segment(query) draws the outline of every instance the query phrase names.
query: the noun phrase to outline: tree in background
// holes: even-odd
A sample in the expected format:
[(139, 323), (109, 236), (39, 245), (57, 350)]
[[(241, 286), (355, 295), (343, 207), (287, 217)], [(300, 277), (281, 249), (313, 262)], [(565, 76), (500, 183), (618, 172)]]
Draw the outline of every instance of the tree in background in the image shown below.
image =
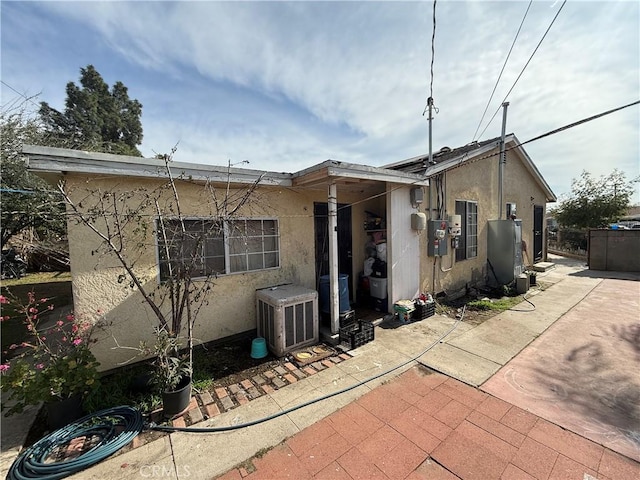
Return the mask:
[(138, 100), (128, 98), (128, 88), (120, 81), (116, 82), (110, 90), (100, 74), (91, 64), (85, 68), (81, 68), (80, 87), (70, 81), (66, 87), (67, 96), (63, 113), (51, 107), (45, 102), (41, 102), (39, 114), (46, 130), (51, 136), (64, 140), (70, 148), (125, 155), (142, 156), (137, 146), (141, 144), (143, 136), (141, 121), (142, 105)]
[(634, 189), (633, 184), (639, 180), (635, 179), (628, 182), (623, 172), (616, 169), (610, 174), (596, 179), (588, 171), (583, 171), (580, 178), (572, 180), (572, 191), (569, 197), (560, 204), (556, 209), (552, 210), (551, 215), (555, 217), (560, 225), (577, 228), (594, 228), (605, 227), (609, 224), (615, 222), (627, 212)]
[(34, 144), (63, 146), (48, 137), (35, 116), (29, 113), (28, 104), (34, 100), (29, 97), (16, 107), (8, 107), (0, 112), (0, 138), (2, 139), (0, 153), (1, 216), (0, 231), (2, 249), (12, 237), (30, 229), (34, 230), (40, 239), (55, 239), (66, 234), (66, 222), (64, 216), (65, 211), (63, 198), (43, 180), (27, 171), (26, 165), (21, 158), (22, 144)]

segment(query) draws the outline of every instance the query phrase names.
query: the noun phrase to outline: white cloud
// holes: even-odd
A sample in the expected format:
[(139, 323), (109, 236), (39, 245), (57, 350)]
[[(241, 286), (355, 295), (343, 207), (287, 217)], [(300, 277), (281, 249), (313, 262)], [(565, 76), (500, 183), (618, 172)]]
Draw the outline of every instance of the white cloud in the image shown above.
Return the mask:
[[(29, 15), (50, 43), (53, 60), (38, 59), (47, 50), (41, 45), (12, 43), (6, 48), (3, 28), (3, 59), (12, 59), (11, 81), (35, 86), (37, 79), (47, 86), (43, 99), (63, 99), (65, 81), (77, 79), (79, 67), (93, 62), (107, 81), (122, 80), (143, 104), (144, 154), (181, 138), (180, 154), (208, 163), (226, 163), (226, 159), (249, 159), (253, 168), (271, 168), (276, 162), (280, 170), (295, 170), (329, 158), (380, 165), (427, 151), (427, 119), (421, 115), (428, 95), (432, 4), (428, 2), (289, 2), (99, 2), (54, 2), (10, 9), (8, 15)], [(638, 99), (640, 90), (639, 9), (637, 2), (568, 2), (510, 97), (508, 128), (524, 140), (587, 116)], [(434, 99), (440, 110), (434, 121), (434, 150), (446, 145), (453, 147), (470, 142), (526, 6), (527, 2), (439, 2), (437, 13)], [(599, 175), (619, 165), (629, 176), (638, 175), (638, 107), (526, 146), (528, 151), (557, 194), (570, 189), (570, 181), (584, 168)], [(559, 8), (560, 2), (534, 2), (484, 122), (492, 116)], [(55, 49), (76, 34), (83, 64)], [(483, 139), (500, 134), (500, 114), (483, 135)], [(51, 34), (51, 29), (62, 21), (72, 29)], [(603, 163), (601, 156), (616, 151), (615, 158)], [(41, 66), (45, 79), (36, 75), (35, 65)], [(9, 22), (3, 5), (3, 27)]]

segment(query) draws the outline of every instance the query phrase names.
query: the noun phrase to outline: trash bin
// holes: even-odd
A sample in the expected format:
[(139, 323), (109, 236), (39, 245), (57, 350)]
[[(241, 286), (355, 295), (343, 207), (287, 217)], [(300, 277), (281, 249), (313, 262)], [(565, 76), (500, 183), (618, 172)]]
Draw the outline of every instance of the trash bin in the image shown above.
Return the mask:
[[(351, 310), (349, 296), (348, 280), (349, 276), (346, 274), (339, 274), (338, 279), (339, 307), (339, 312), (342, 313)], [(320, 301), (320, 308), (323, 313), (330, 313), (331, 310), (330, 305), (331, 304), (330, 297), (330, 275), (324, 275), (320, 277), (319, 291)]]

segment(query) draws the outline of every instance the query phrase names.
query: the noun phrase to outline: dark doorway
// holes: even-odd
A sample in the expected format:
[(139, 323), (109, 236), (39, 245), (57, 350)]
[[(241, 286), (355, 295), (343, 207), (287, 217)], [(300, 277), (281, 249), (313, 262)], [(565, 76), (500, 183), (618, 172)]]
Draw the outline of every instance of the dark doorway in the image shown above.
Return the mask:
[(535, 205), (534, 208), (534, 217), (533, 222), (534, 226), (533, 231), (533, 261), (536, 262), (542, 260), (543, 256), (543, 228), (544, 208), (543, 206)]
[[(350, 205), (338, 204), (338, 211), (337, 220), (338, 236), (338, 269), (340, 274), (345, 274), (349, 275), (349, 297), (353, 300), (352, 283), (352, 231), (351, 218), (352, 214)], [(329, 274), (329, 247), (328, 224), (328, 203), (314, 203), (315, 248), (316, 276), (316, 287), (318, 290), (320, 276)]]

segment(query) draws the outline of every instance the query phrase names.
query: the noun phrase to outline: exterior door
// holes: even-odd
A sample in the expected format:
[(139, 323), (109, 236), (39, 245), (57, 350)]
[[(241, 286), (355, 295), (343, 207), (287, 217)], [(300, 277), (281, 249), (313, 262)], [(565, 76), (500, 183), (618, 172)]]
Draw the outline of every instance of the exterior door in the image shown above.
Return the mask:
[(533, 223), (534, 227), (533, 232), (533, 261), (536, 262), (542, 260), (543, 256), (543, 230), (544, 208), (543, 206), (535, 205), (534, 208), (534, 216)]
[[(352, 219), (351, 206), (342, 204), (338, 204), (337, 226), (338, 230), (338, 269), (340, 274), (345, 274), (349, 275), (349, 293), (350, 299), (354, 299), (352, 289), (353, 280), (352, 273)], [(315, 248), (316, 274), (316, 287), (319, 289), (320, 276), (329, 274), (329, 248), (328, 225), (328, 203), (314, 203)]]

